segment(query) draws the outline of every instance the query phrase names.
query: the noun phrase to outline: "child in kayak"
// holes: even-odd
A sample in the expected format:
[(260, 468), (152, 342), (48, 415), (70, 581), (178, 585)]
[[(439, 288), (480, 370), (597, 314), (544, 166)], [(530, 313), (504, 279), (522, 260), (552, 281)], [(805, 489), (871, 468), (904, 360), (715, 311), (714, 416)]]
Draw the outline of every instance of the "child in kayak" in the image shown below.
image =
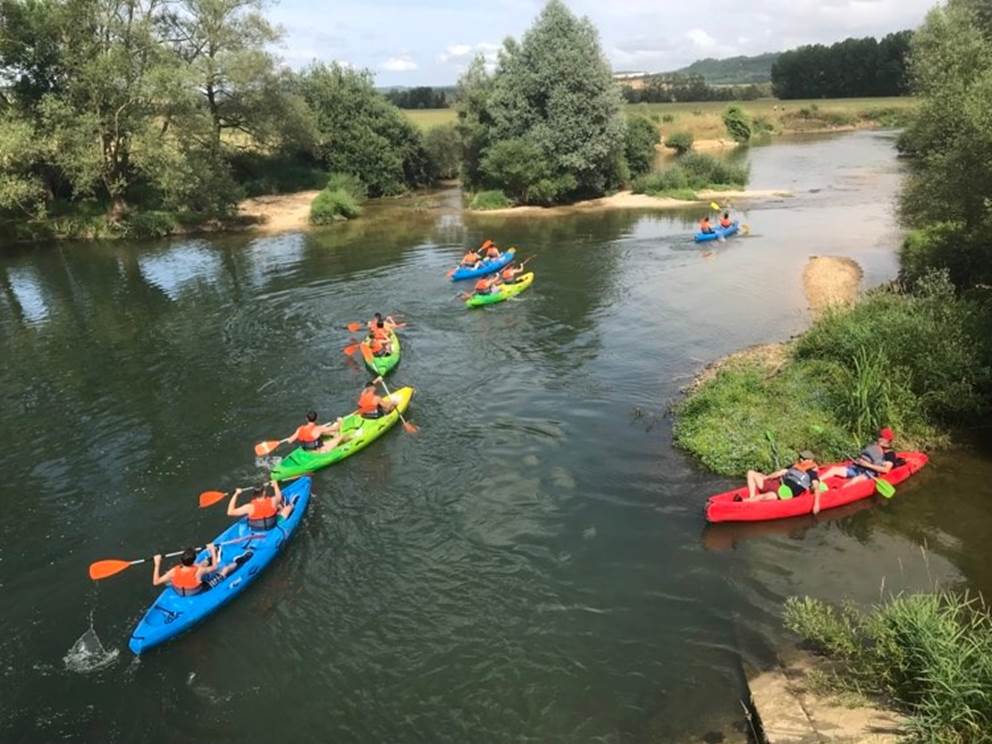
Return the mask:
[(468, 268), (473, 269), (477, 268), (480, 262), (480, 256), (474, 251), (470, 250), (462, 258), (460, 266), (463, 268)]
[[(306, 423), (297, 428), (295, 432), (287, 438), (280, 440), (280, 444), (287, 444), (298, 442), (303, 450), (313, 452), (323, 452), (332, 449), (342, 442), (340, 432), (342, 419), (338, 418), (333, 424), (316, 425), (317, 411), (311, 410), (306, 413)], [(330, 437), (325, 442), (324, 437)]]
[(879, 432), (875, 441), (866, 445), (857, 458), (849, 465), (839, 465), (830, 468), (823, 473), (823, 478), (838, 477), (849, 479), (854, 482), (870, 477), (887, 474), (896, 466), (904, 464), (897, 456), (892, 447), (894, 436), (893, 429), (884, 426)]
[(179, 595), (188, 596), (207, 590), (219, 583), (251, 556), (250, 550), (241, 554), (230, 563), (220, 567), (220, 553), (212, 542), (206, 546), (209, 556), (199, 563), (196, 563), (196, 549), (192, 547), (186, 548), (181, 555), (179, 564), (171, 568), (162, 575), (160, 571), (162, 555), (157, 553), (153, 558), (153, 586), (159, 586), (168, 582)]
[(720, 226), (723, 230), (731, 227), (733, 223), (729, 217), (729, 212), (725, 211), (722, 216), (720, 220)]
[(495, 290), (497, 282), (496, 278), (488, 277), (483, 277), (477, 281), (474, 287), (474, 291), (476, 295), (489, 295)]
[(502, 255), (495, 243), (489, 240), (487, 240), (482, 246), (485, 250), (485, 256), (486, 260), (498, 260)]
[[(799, 459), (790, 467), (767, 475), (750, 469), (747, 474), (748, 496), (744, 501), (787, 500), (811, 491), (814, 493), (813, 514), (819, 513), (819, 503), (820, 483), (823, 479), (818, 473), (814, 455), (808, 451), (799, 452)], [(764, 491), (766, 484), (771, 486), (773, 481), (778, 481), (779, 485), (773, 490)]]
[(378, 395), (376, 391), (376, 386), (383, 381), (381, 376), (367, 382), (360, 394), (358, 401), (358, 413), (361, 417), (369, 419), (379, 418), (391, 412), (395, 407), (395, 402), (390, 398), (383, 398)]
[(503, 269), (498, 275), (499, 281), (498, 283), (505, 284), (512, 284), (517, 282), (516, 276), (524, 272), (523, 266), (515, 267), (511, 264)]
[(293, 510), (293, 504), (287, 504), (284, 499), (281, 490), (277, 481), (272, 480), (267, 487), (256, 487), (252, 493), (252, 500), (238, 507), (237, 501), (243, 489), (237, 488), (232, 495), (228, 505), (227, 512), (228, 516), (236, 517), (245, 516), (250, 529), (258, 531), (265, 531), (271, 529), (289, 517)]
[(387, 356), (392, 353), (391, 338), (392, 331), (396, 326), (391, 317), (385, 319), (378, 311), (369, 325), (369, 345), (374, 356)]
[(712, 234), (714, 231), (712, 226), (710, 220), (709, 216), (706, 216), (700, 220), (699, 225), (699, 231), (703, 234)]

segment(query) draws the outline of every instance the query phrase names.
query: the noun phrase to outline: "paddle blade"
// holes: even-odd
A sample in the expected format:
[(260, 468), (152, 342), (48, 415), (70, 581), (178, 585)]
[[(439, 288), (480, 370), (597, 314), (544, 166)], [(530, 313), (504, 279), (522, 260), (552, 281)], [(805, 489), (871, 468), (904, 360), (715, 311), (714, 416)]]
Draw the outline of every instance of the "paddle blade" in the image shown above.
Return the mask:
[(455, 272), (456, 272), (458, 267), (455, 267), (446, 273), (446, 277), (451, 278)]
[(342, 350), (345, 355), (352, 356), (359, 348), (360, 344), (357, 343), (347, 346)]
[(93, 580), (101, 580), (117, 574), (129, 568), (132, 564), (128, 561), (109, 559), (92, 563), (89, 568), (89, 577)]
[(419, 432), (419, 427), (408, 421), (404, 420), (402, 424), (404, 430), (411, 434), (415, 434)]
[(374, 357), (372, 352), (369, 346), (363, 343), (360, 347), (363, 359), (370, 364), (372, 364)]
[(260, 457), (266, 456), (278, 448), (281, 442), (276, 440), (261, 442), (255, 445), (254, 450), (255, 454)]
[(886, 499), (890, 499), (895, 495), (896, 491), (895, 487), (890, 483), (878, 477), (875, 482), (877, 492)]
[(743, 224), (740, 229), (741, 235), (745, 236), (749, 235), (751, 229), (749, 225), (747, 224)]
[(710, 202), (710, 206), (714, 211), (718, 211), (720, 210), (720, 206), (715, 202)]
[(354, 323), (349, 323), (346, 327), (347, 330), (353, 333), (360, 331), (364, 325), (358, 322), (352, 322)]
[(206, 508), (215, 504), (224, 499), (227, 495), (226, 493), (218, 491), (205, 491), (199, 495), (199, 508)]

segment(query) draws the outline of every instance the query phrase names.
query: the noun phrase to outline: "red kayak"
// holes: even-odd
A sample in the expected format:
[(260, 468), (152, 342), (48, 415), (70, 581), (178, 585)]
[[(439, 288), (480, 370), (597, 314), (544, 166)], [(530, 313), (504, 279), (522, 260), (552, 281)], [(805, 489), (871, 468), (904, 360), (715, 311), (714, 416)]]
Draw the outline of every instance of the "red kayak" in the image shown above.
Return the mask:
[[(747, 502), (735, 498), (747, 498), (747, 486), (709, 497), (706, 507), (706, 517), (709, 522), (759, 521), (790, 518), (810, 514), (813, 506), (813, 496), (810, 492), (791, 499)], [(869, 478), (859, 480), (853, 483), (844, 478), (831, 478), (826, 483), (828, 489), (820, 494), (820, 507), (823, 511), (871, 497), (875, 490), (875, 481)], [(927, 464), (928, 456), (921, 452), (902, 452), (897, 454), (906, 464), (894, 468), (887, 474), (880, 477), (891, 484), (896, 485), (907, 479)], [(777, 489), (777, 483), (766, 482), (766, 489)], [(831, 465), (824, 465), (819, 469), (826, 470)], [(842, 465), (848, 465), (851, 461), (845, 461)]]

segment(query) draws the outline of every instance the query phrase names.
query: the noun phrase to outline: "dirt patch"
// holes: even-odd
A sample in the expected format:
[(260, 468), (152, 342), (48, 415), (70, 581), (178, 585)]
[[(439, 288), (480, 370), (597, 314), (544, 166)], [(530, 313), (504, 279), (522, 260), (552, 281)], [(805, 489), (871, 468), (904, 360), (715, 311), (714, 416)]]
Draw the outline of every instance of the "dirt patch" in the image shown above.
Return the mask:
[(756, 190), (718, 191), (702, 190), (697, 192), (697, 200), (683, 200), (664, 197), (656, 197), (643, 194), (635, 194), (630, 191), (622, 191), (607, 197), (578, 202), (571, 205), (551, 207), (523, 206), (491, 210), (465, 210), (473, 215), (484, 216), (559, 216), (568, 214), (611, 209), (670, 209), (708, 203), (713, 200), (750, 200), (782, 198), (791, 196), (791, 192), (778, 190)]
[(698, 388), (716, 377), (720, 370), (728, 365), (740, 362), (747, 363), (755, 363), (766, 369), (769, 376), (774, 374), (787, 362), (789, 353), (789, 342), (778, 342), (751, 346), (716, 360), (705, 367), (683, 391), (689, 394), (695, 392)]
[(863, 274), (861, 267), (852, 259), (841, 257), (815, 256), (810, 258), (803, 272), (803, 284), (811, 312), (815, 318), (832, 306), (847, 306), (853, 304), (858, 297), (860, 284)]
[(255, 221), (256, 230), (266, 233), (272, 233), (307, 229), (310, 225), (309, 220), (310, 204), (320, 191), (305, 191), (289, 194), (262, 196), (244, 200), (239, 205), (238, 210), (239, 216)]

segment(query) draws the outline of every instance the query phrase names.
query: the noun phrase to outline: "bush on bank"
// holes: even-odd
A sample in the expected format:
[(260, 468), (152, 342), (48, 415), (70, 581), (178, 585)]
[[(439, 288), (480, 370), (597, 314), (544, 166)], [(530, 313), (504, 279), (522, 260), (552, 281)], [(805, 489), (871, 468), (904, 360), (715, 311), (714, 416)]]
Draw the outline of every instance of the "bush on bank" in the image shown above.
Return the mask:
[(319, 193), (311, 204), (310, 213), (310, 222), (315, 225), (324, 225), (357, 217), (361, 214), (361, 209), (351, 194), (342, 189), (332, 189), (328, 188)]
[(741, 187), (745, 186), (749, 179), (749, 172), (746, 165), (738, 165), (704, 154), (690, 152), (678, 158), (674, 164), (666, 168), (646, 174), (634, 180), (632, 187), (634, 192), (658, 196), (695, 199), (695, 190)]
[(881, 424), (896, 428), (899, 447), (931, 447), (946, 443), (945, 427), (972, 419), (988, 411), (992, 389), (992, 342), (987, 331), (987, 310), (973, 300), (957, 296), (945, 273), (930, 274), (907, 292), (888, 287), (870, 292), (855, 307), (829, 311), (791, 345), (786, 363), (774, 372), (759, 362), (733, 362), (675, 406), (675, 442), (701, 459), (706, 466), (723, 475), (738, 476), (751, 468), (767, 471), (793, 457), (799, 450), (810, 449), (824, 462), (847, 458), (860, 449)]
[(470, 208), (476, 210), (488, 210), (509, 208), (513, 206), (513, 202), (509, 200), (501, 190), (490, 190), (480, 192), (474, 195), (470, 202)]
[(914, 739), (923, 742), (971, 743), (992, 741), (992, 617), (982, 599), (949, 592), (898, 595), (864, 612), (849, 603), (838, 609), (810, 597), (788, 599), (784, 609), (785, 625), (834, 662), (834, 669), (825, 679), (832, 689), (882, 697), (909, 714)]

